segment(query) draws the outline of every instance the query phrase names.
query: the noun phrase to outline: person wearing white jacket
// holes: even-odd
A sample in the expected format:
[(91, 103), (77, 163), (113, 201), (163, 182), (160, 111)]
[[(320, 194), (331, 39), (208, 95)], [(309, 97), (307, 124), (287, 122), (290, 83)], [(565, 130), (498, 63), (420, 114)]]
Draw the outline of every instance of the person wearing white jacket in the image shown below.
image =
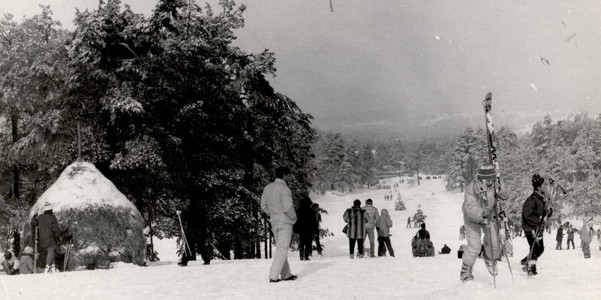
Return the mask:
[(271, 267), (269, 276), (270, 282), (278, 282), (282, 280), (293, 280), (298, 277), (291, 273), (287, 257), (292, 234), (292, 230), (297, 218), (292, 199), (291, 192), (283, 178), (290, 173), (289, 169), (285, 167), (279, 167), (275, 170), (276, 180), (265, 187), (261, 197), (261, 209), (269, 215), (273, 234), (275, 239), (276, 246), (276, 250)]
[[(496, 224), (493, 207), (495, 202), (494, 193), (496, 178), (496, 172), (493, 166), (489, 165), (479, 167), (476, 177), (465, 189), (465, 195), (462, 209), (464, 216), (464, 223), (466, 232), (467, 248), (462, 257), (462, 266), (460, 274), (460, 278), (463, 282), (474, 279), (472, 269), (484, 245), (484, 253), (483, 257), (489, 272), (494, 275), (497, 273), (495, 260), (501, 260), (501, 247)], [(484, 244), (482, 239), (482, 232), (484, 232)]]
[(394, 251), (391, 244), (390, 235), (390, 228), (394, 225), (390, 217), (387, 209), (382, 209), (378, 224), (378, 256), (385, 256), (388, 249), (391, 257), (394, 257)]

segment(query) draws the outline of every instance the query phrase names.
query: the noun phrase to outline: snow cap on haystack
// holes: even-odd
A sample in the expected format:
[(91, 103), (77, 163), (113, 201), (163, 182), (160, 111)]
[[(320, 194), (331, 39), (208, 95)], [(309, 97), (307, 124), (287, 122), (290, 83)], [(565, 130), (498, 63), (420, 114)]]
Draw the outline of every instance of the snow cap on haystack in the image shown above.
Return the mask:
[(92, 163), (78, 161), (68, 166), (61, 174), (54, 184), (42, 194), (32, 209), (32, 215), (36, 213), (39, 215), (47, 210), (52, 209), (54, 213), (70, 209), (77, 209), (79, 210), (94, 206), (121, 207), (137, 211), (136, 207), (120, 192), (112, 182), (102, 175)]

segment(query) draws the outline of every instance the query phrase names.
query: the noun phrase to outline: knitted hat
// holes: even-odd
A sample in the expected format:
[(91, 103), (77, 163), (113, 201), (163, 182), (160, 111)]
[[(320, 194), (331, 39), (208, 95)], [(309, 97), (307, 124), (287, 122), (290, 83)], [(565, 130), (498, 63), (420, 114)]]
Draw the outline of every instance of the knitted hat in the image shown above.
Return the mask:
[(33, 254), (34, 250), (29, 246), (26, 246), (23, 251), (24, 254)]
[(483, 165), (479, 167), (479, 168), (476, 175), (477, 179), (482, 180), (489, 180), (496, 179), (496, 172), (493, 166), (491, 165)]
[(537, 188), (541, 187), (544, 182), (544, 178), (542, 177), (538, 174), (533, 174), (532, 178), (532, 182), (533, 188)]

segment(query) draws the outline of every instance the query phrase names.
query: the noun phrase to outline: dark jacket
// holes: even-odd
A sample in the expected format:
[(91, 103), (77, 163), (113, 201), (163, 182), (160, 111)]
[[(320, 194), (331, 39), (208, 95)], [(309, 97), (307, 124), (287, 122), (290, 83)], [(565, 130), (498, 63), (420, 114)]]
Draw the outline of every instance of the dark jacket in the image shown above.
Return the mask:
[(526, 199), (523, 205), (522, 210), (522, 227), (525, 232), (532, 231), (536, 230), (540, 220), (540, 217), (544, 215), (546, 210), (546, 204), (543, 196), (540, 191), (536, 190)]
[(556, 241), (560, 241), (561, 242), (563, 238), (563, 227), (559, 226), (559, 228), (557, 230)]
[(347, 238), (358, 239), (363, 239), (365, 235), (365, 226), (368, 221), (367, 215), (365, 210), (360, 207), (354, 206), (345, 211), (344, 216), (343, 214), (344, 221), (348, 223), (349, 227), (347, 233)]
[(59, 233), (58, 221), (50, 209), (38, 217), (38, 229), (39, 245), (43, 248), (56, 247)]
[(308, 234), (312, 234), (318, 232), (318, 225), (315, 211), (309, 206), (305, 205), (300, 207), (296, 210), (297, 220), (293, 227), (295, 232), (299, 233)]

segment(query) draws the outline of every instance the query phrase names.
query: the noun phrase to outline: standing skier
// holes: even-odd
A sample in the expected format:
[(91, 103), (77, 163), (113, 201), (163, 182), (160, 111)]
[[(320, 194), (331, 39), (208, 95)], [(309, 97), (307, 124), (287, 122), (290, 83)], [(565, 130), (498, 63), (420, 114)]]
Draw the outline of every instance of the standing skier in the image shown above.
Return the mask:
[[(465, 282), (474, 278), (472, 271), (476, 260), (484, 246), (483, 258), (488, 270), (493, 276), (497, 274), (496, 264), (493, 261), (501, 259), (501, 247), (498, 234), (493, 207), (495, 203), (494, 193), (496, 178), (496, 171), (492, 165), (483, 165), (478, 169), (476, 177), (465, 189), (464, 201), (462, 207), (464, 216), (465, 234), (467, 241), (467, 248), (462, 257), (463, 262), (460, 274), (460, 279)], [(482, 241), (482, 232), (484, 232), (484, 244)]]
[(538, 259), (544, 251), (543, 232), (545, 223), (544, 225), (542, 218), (547, 215), (551, 217), (552, 209), (547, 210), (547, 204), (545, 200), (548, 185), (545, 182), (544, 178), (537, 174), (532, 175), (532, 185), (534, 189), (533, 193), (527, 198), (523, 205), (522, 212), (522, 226), (528, 242), (530, 251), (521, 261), (521, 263), (529, 275), (536, 275), (537, 271), (536, 264)]

